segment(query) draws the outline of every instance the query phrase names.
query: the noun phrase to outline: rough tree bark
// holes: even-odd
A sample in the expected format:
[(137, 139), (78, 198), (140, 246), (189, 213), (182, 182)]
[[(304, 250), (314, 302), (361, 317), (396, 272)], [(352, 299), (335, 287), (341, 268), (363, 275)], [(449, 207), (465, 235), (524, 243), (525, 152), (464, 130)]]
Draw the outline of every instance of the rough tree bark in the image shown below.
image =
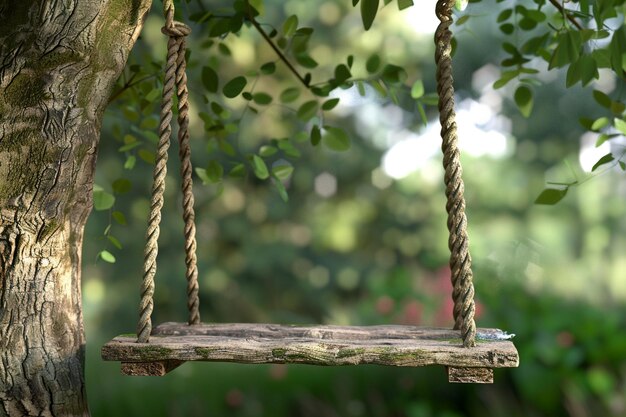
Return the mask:
[(83, 228), (92, 205), (92, 183), (102, 117), (112, 86), (124, 67), (129, 52), (139, 33), (151, 0), (0, 0), (0, 416), (89, 416), (84, 387), (84, 358), (85, 340), (82, 318), (80, 275)]

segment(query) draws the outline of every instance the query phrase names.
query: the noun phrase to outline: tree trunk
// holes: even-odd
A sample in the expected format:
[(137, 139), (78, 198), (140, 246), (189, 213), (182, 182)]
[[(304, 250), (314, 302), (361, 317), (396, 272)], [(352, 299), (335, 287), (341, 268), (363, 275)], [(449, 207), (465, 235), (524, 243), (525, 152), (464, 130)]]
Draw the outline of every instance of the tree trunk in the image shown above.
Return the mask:
[(124, 67), (129, 51), (137, 38), (150, 0), (0, 0), (0, 416), (89, 416), (84, 387), (84, 361), (85, 341), (82, 317), (80, 269), (84, 225), (92, 205), (92, 184), (102, 117), (112, 86)]

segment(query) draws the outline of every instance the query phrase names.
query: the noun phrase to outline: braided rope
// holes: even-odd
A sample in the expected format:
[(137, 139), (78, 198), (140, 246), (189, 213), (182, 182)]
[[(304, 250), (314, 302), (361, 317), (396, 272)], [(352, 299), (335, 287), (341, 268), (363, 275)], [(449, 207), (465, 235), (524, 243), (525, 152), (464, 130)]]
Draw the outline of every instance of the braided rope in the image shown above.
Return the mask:
[(185, 225), (184, 230), (185, 240), (187, 292), (187, 304), (189, 312), (189, 324), (200, 324), (199, 303), (199, 290), (196, 251), (194, 200), (192, 175), (191, 154), (188, 128), (189, 124), (188, 109), (188, 97), (185, 54), (185, 38), (181, 36), (179, 47), (176, 78), (178, 103), (178, 118), (179, 130), (178, 134), (179, 144), (179, 155), (181, 163), (181, 170), (183, 201), (183, 217)]
[[(167, 55), (160, 116), (159, 133), (159, 141), (153, 173), (153, 180), (150, 211), (146, 236), (146, 244), (144, 252), (144, 271), (141, 289), (140, 316), (137, 327), (138, 343), (148, 343), (152, 328), (151, 315), (153, 310), (154, 280), (157, 268), (158, 242), (160, 231), (161, 212), (164, 200), (165, 181), (167, 172), (168, 149), (170, 145), (173, 98), (176, 86), (176, 92), (179, 97), (179, 121), (180, 125), (179, 134), (187, 137), (187, 145), (186, 158), (189, 159), (188, 135), (188, 111), (186, 82), (185, 69), (185, 44), (184, 37), (190, 33), (189, 27), (173, 20), (174, 12), (173, 2), (165, 0), (164, 4), (166, 17), (166, 25), (161, 31), (168, 36)], [(195, 316), (190, 310), (190, 324), (194, 320), (199, 321), (197, 294), (197, 271), (195, 277)], [(193, 245), (185, 245), (195, 251), (195, 239), (192, 235)], [(185, 217), (185, 222), (188, 218), (193, 222), (193, 207), (190, 216)], [(195, 270), (195, 252), (193, 256), (193, 265)], [(185, 226), (187, 241), (187, 230)]]
[(464, 347), (471, 347), (475, 345), (476, 326), (474, 320), (475, 309), (473, 279), (467, 232), (467, 221), (465, 213), (464, 184), (462, 178), (462, 169), (458, 147), (457, 126), (455, 120), (453, 79), (452, 72), (451, 45), (452, 35), (449, 28), (452, 23), (452, 12), (453, 0), (438, 0), (436, 8), (436, 13), (440, 23), (435, 33), (435, 40), (436, 48), (435, 57), (437, 68), (436, 76), (442, 139), (443, 163), (445, 170), (444, 180), (446, 188), (446, 208), (448, 215), (447, 226), (450, 234), (448, 244), (451, 253), (450, 260), (454, 307), (453, 313), (455, 322), (454, 328), (461, 330)]

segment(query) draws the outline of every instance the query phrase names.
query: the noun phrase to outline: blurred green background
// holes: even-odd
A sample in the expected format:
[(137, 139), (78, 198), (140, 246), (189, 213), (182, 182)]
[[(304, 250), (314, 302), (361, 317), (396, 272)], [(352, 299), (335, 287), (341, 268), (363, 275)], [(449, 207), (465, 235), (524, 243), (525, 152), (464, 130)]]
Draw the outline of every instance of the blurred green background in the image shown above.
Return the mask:
[[(588, 179), (590, 167), (604, 153), (576, 122), (580, 116), (595, 117), (589, 91), (578, 88), (564, 89), (564, 73), (541, 74), (533, 115), (525, 120), (512, 102), (512, 89), (492, 90), (499, 73), (501, 35), (494, 23), (492, 2), (483, 2), (467, 10), (473, 17), (461, 27), (453, 27), (459, 41), (454, 63), (470, 237), (478, 305), (478, 326), (500, 328), (517, 335), (514, 341), (520, 355), (520, 368), (496, 371), (495, 384), (489, 386), (449, 385), (443, 368), (319, 367), (287, 365), (186, 364), (164, 378), (122, 377), (118, 365), (100, 360), (100, 346), (116, 335), (135, 331), (144, 239), (152, 165), (146, 163), (155, 145), (145, 133), (141, 153), (118, 151), (126, 135), (138, 135), (156, 126), (157, 106), (137, 98), (159, 87), (157, 78), (165, 48), (160, 12), (150, 16), (120, 86), (130, 79), (132, 65), (140, 65), (146, 81), (112, 101), (103, 126), (96, 183), (112, 193), (114, 180), (129, 179), (130, 189), (117, 187), (113, 209), (94, 212), (87, 227), (84, 254), (83, 296), (87, 339), (87, 388), (93, 416), (479, 416), (626, 416), (626, 232), (623, 172), (611, 169), (575, 188), (556, 206), (532, 205), (547, 180), (564, 182)], [(300, 157), (291, 161), (296, 169), (286, 184), (290, 202), (284, 202), (271, 184), (251, 176), (205, 185), (197, 178), (195, 185), (202, 319), (206, 322), (254, 322), (452, 326), (442, 170), (435, 107), (427, 106), (428, 127), (423, 125), (408, 92), (395, 104), (368, 88), (364, 98), (354, 88), (337, 92), (341, 102), (325, 121), (349, 130), (352, 148), (342, 153), (294, 141)], [(394, 6), (382, 9), (371, 31), (363, 32), (359, 15), (347, 1), (267, 1), (260, 21), (278, 28), (289, 15), (297, 14), (301, 25), (315, 28), (309, 51), (320, 64), (312, 80), (331, 76), (334, 65), (354, 54), (354, 75), (366, 77), (365, 60), (374, 53), (408, 71), (407, 86), (422, 78), (428, 94), (434, 92), (433, 1), (422, 1), (401, 13)], [(197, 113), (210, 111), (201, 83), (201, 68), (209, 63), (220, 74), (220, 84), (277, 58), (251, 27), (208, 44), (202, 29), (193, 24), (189, 74), (191, 88), (193, 164), (205, 168), (211, 159), (228, 165)], [(176, 146), (171, 151), (153, 318), (154, 322), (186, 320), (183, 245)], [(278, 104), (260, 106), (258, 115), (247, 109), (245, 100), (210, 97), (228, 110), (224, 117), (238, 129), (228, 137), (241, 153), (257, 149), (271, 138), (294, 137), (311, 127), (294, 119), (293, 110)], [(255, 77), (255, 90), (276, 93), (298, 83), (278, 61), (276, 75)], [(606, 92), (624, 87), (607, 75), (593, 86)], [(178, 6), (182, 18), (188, 18), (204, 6), (200, 2)], [(109, 250), (118, 259), (113, 265), (97, 258), (100, 251)], [(125, 226), (113, 219), (113, 210), (125, 214)], [(124, 249), (117, 249), (105, 234), (117, 237)], [(137, 158), (133, 170), (126, 169), (129, 156)]]

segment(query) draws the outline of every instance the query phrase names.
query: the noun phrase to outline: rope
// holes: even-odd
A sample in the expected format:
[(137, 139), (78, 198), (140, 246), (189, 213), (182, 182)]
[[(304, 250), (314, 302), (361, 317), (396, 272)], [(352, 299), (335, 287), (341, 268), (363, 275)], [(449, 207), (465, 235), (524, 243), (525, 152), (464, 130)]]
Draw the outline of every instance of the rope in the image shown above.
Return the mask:
[(181, 163), (181, 170), (183, 201), (183, 217), (185, 225), (184, 230), (185, 240), (187, 292), (187, 302), (189, 313), (189, 324), (200, 324), (199, 305), (199, 290), (196, 251), (194, 200), (193, 190), (192, 167), (190, 157), (189, 135), (188, 128), (189, 123), (188, 110), (188, 97), (185, 54), (185, 38), (181, 36), (177, 64), (176, 80), (178, 103), (178, 123), (180, 128), (178, 133), (179, 145), (179, 155)]
[(464, 347), (470, 347), (475, 346), (476, 327), (474, 320), (475, 309), (473, 279), (467, 232), (467, 221), (465, 213), (464, 184), (462, 178), (462, 170), (458, 147), (457, 126), (455, 120), (451, 49), (451, 43), (452, 35), (449, 28), (452, 23), (452, 12), (453, 0), (438, 0), (435, 13), (441, 22), (435, 33), (435, 40), (436, 48), (435, 57), (437, 69), (436, 76), (442, 139), (443, 163), (445, 171), (444, 179), (447, 199), (446, 208), (448, 215), (447, 226), (450, 234), (448, 244), (450, 254), (451, 279), (453, 286), (452, 296), (454, 303), (453, 315), (455, 322), (454, 328), (461, 331)]
[(138, 342), (147, 343), (152, 329), (151, 314), (153, 310), (154, 278), (157, 269), (158, 239), (160, 232), (161, 211), (163, 206), (166, 174), (167, 170), (168, 150), (170, 145), (173, 97), (175, 86), (178, 99), (178, 120), (179, 126), (180, 156), (182, 163), (181, 173), (183, 177), (183, 202), (185, 226), (185, 239), (188, 291), (189, 324), (199, 323), (197, 270), (195, 250), (196, 248), (193, 203), (188, 125), (188, 102), (185, 69), (185, 36), (189, 35), (191, 29), (182, 23), (174, 21), (174, 10), (173, 1), (164, 0), (166, 23), (161, 32), (169, 36), (160, 116), (159, 139), (153, 176), (151, 203), (144, 255), (144, 273), (141, 289), (140, 316), (137, 328)]

